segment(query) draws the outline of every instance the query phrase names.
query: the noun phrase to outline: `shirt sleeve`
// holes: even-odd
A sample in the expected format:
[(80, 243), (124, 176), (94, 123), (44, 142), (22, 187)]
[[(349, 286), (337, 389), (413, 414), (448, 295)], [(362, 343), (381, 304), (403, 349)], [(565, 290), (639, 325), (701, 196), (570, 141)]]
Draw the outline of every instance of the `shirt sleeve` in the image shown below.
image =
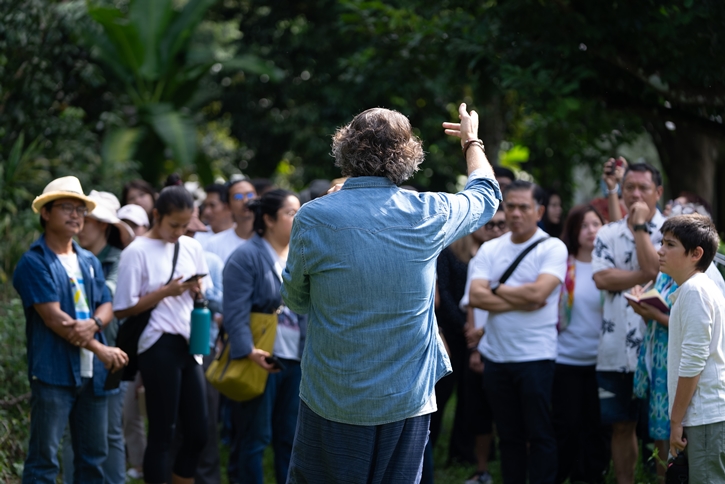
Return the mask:
[(142, 282), (146, 278), (144, 264), (140, 254), (130, 247), (123, 251), (120, 256), (116, 291), (114, 295), (113, 302), (114, 310), (119, 311), (134, 307), (138, 302), (141, 296)]
[(682, 348), (679, 372), (679, 377), (693, 377), (699, 375), (704, 369), (710, 353), (710, 346), (712, 339), (714, 309), (712, 299), (700, 288), (686, 292), (678, 303), (684, 308), (681, 324), (682, 330)]
[(225, 289), (223, 296), (223, 310), (224, 318), (223, 325), (229, 336), (230, 348), (230, 358), (235, 359), (246, 357), (252, 350), (254, 346), (250, 325), (250, 319), (254, 286), (253, 269), (248, 258), (235, 252), (226, 263), (223, 274), (223, 285)]
[(285, 269), (282, 274), (283, 283), (281, 289), (281, 295), (286, 305), (295, 312), (301, 314), (308, 314), (310, 309), (310, 287), (309, 274), (305, 266), (304, 253), (304, 234), (301, 225), (295, 220), (292, 231), (288, 257)]
[(595, 240), (594, 249), (592, 253), (592, 272), (595, 273), (605, 270), (615, 268), (615, 264), (611, 237), (609, 227), (605, 226), (599, 232)]
[(30, 307), (36, 304), (41, 304), (51, 302), (60, 302), (59, 294), (54, 289), (56, 286), (49, 268), (43, 261), (42, 256), (38, 254), (28, 252), (22, 256), (17, 266), (13, 276), (13, 285), (21, 297), (24, 307)]
[(473, 232), (490, 220), (496, 212), (501, 196), (499, 186), (495, 179), (483, 176), (482, 171), (476, 170), (469, 177), (464, 190), (456, 194), (439, 194), (448, 206), (448, 217), (443, 229), (445, 235), (444, 246), (448, 246), (455, 240)]
[(564, 282), (566, 275), (568, 254), (565, 244), (558, 239), (552, 238), (552, 239), (542, 243), (541, 251), (542, 249), (545, 253), (539, 273), (540, 274), (551, 274), (558, 278), (560, 282)]

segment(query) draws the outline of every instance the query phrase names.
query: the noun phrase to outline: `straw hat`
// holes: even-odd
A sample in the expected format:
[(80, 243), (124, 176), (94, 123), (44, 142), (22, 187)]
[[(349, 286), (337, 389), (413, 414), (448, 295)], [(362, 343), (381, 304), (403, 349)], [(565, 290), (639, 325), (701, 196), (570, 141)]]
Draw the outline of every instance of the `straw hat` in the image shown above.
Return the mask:
[(55, 200), (65, 198), (74, 198), (84, 202), (89, 212), (93, 211), (97, 204), (91, 199), (84, 195), (80, 181), (74, 176), (66, 176), (51, 181), (44, 189), (42, 194), (34, 199), (32, 204), (32, 208), (35, 213), (39, 213), (41, 208), (48, 203)]

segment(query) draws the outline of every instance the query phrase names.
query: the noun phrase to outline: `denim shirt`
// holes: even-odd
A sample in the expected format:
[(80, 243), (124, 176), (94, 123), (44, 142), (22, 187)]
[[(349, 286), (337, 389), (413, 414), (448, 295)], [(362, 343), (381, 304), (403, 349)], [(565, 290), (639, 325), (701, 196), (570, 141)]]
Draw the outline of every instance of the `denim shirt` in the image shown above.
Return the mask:
[(285, 302), (295, 312), (308, 314), (307, 347), (302, 359), (301, 399), (317, 414), (329, 420), (353, 425), (378, 425), (414, 417), (431, 398), (436, 381), (451, 372), (450, 361), (439, 336), (434, 311), (437, 256), (451, 242), (476, 230), (495, 214), (501, 196), (497, 182), (476, 171), (470, 177), (465, 189), (458, 194), (422, 193), (401, 189), (384, 177), (358, 177), (349, 179), (340, 191), (314, 200), (304, 205), (295, 217), (282, 293)]
[[(75, 308), (71, 284), (66, 271), (56, 254), (48, 248), (43, 234), (21, 258), (13, 274), (13, 284), (22, 299), (26, 320), (26, 330), (29, 380), (39, 380), (47, 384), (71, 387), (81, 386), (80, 365), (80, 349), (58, 335), (48, 327), (35, 309), (33, 305), (59, 301), (61, 310), (75, 319)], [(85, 283), (85, 289), (91, 314), (94, 314), (98, 306), (111, 301), (111, 295), (105, 283), (104, 273), (101, 264), (93, 254), (73, 242), (73, 248), (78, 257), (79, 264)], [(103, 388), (107, 372), (99, 358), (94, 357), (93, 376), (94, 393), (99, 396), (118, 392), (117, 391), (105, 392)], [(95, 338), (105, 344), (103, 333), (96, 333)]]

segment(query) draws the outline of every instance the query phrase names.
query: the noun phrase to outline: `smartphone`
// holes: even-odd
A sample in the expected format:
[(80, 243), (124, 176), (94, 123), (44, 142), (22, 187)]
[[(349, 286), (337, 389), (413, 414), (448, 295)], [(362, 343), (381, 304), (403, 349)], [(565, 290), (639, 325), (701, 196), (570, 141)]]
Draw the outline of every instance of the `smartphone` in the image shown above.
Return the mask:
[(191, 282), (200, 279), (208, 275), (206, 274), (196, 274), (183, 281), (183, 283), (186, 283)]
[(272, 356), (265, 357), (265, 361), (276, 369), (281, 370), (285, 370), (286, 368), (284, 364), (280, 361), (278, 357), (271, 355)]

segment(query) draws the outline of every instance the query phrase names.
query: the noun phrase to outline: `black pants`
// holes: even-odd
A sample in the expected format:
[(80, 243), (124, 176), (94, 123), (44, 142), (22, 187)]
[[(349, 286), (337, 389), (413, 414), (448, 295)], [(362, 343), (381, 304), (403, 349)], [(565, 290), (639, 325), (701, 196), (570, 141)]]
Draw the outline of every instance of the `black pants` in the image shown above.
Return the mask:
[(555, 364), (553, 360), (546, 360), (511, 363), (496, 363), (485, 358), (484, 375), (484, 388), (492, 409), (494, 421), (499, 435), (503, 480), (505, 484), (522, 484), (527, 482), (527, 470), (530, 484), (551, 484), (555, 481), (557, 466), (556, 440), (551, 419), (551, 398)]
[(558, 464), (557, 483), (561, 483), (571, 476), (571, 482), (601, 483), (608, 464), (605, 439), (601, 425), (597, 378), (595, 366), (577, 366), (556, 364), (552, 400), (554, 426), (557, 440)]
[(189, 353), (189, 345), (181, 335), (164, 334), (152, 347), (139, 355), (138, 362), (146, 391), (146, 402), (149, 427), (147, 447), (144, 456), (143, 470), (146, 483), (166, 483), (166, 472), (177, 420), (183, 426), (183, 439), (173, 466), (173, 473), (183, 478), (192, 478), (195, 474), (200, 455), (207, 441), (207, 429), (208, 415), (205, 390), (205, 383), (202, 368)]

